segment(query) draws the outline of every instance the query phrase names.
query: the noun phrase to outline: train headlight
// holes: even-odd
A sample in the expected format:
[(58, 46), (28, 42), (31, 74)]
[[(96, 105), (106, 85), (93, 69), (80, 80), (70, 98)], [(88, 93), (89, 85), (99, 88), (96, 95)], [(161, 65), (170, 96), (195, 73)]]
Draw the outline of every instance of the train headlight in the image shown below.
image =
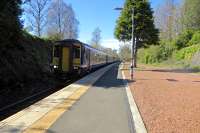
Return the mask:
[(55, 65), (54, 64), (54, 69), (57, 69), (59, 67)]

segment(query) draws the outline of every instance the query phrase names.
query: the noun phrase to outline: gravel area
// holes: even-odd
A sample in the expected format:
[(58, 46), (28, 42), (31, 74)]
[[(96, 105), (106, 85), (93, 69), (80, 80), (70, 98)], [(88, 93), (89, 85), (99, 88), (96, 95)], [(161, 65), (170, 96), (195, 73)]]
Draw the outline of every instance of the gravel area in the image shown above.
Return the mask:
[[(135, 72), (134, 79), (135, 80), (133, 83), (129, 83), (132, 92), (137, 104), (140, 111), (146, 127), (149, 133), (200, 133), (200, 75), (190, 73), (186, 73), (178, 71), (179, 72), (168, 70), (154, 69), (140, 69)], [(126, 78), (129, 78), (129, 71), (124, 68)]]

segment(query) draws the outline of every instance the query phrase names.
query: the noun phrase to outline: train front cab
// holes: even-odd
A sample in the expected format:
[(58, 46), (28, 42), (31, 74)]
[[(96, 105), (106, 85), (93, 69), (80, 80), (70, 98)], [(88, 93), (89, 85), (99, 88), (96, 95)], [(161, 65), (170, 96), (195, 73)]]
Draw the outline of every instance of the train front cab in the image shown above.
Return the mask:
[(75, 73), (78, 74), (82, 74), (91, 70), (111, 63), (114, 61), (113, 57), (106, 54), (101, 51), (98, 50), (93, 48), (88, 45), (82, 43), (76, 40), (73, 41), (69, 40), (64, 40), (58, 42), (54, 45), (53, 60), (54, 69), (56, 73), (67, 74), (71, 74)]
[(69, 42), (65, 41), (67, 42), (62, 41), (64, 42), (59, 42), (54, 45), (53, 50), (53, 62), (52, 62), (54, 69), (55, 72), (61, 74), (67, 74), (75, 72), (77, 72), (80, 67), (81, 63), (81, 46), (80, 44), (76, 44)]

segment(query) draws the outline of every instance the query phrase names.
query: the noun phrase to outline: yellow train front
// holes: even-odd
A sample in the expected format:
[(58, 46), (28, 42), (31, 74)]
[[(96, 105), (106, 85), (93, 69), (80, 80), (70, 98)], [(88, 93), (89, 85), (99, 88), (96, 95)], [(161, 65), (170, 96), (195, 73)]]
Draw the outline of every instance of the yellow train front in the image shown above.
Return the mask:
[(53, 48), (53, 60), (52, 64), (55, 72), (57, 73), (64, 74), (70, 74), (74, 73), (81, 74), (87, 72), (91, 70), (113, 62), (117, 61), (117, 59), (116, 57), (112, 57), (103, 52), (92, 47), (79, 41), (80, 40), (70, 39), (65, 39), (67, 40), (57, 41), (55, 44)]

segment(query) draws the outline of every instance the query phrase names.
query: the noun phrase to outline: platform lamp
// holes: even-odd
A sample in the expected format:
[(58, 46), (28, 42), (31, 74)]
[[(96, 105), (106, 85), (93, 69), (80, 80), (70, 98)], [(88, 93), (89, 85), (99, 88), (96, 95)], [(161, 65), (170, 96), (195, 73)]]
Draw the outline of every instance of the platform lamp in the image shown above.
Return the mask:
[[(136, 48), (135, 43), (136, 45), (134, 37), (134, 6), (132, 9), (132, 37), (131, 41), (132, 45), (131, 50), (131, 78), (133, 81), (133, 75), (134, 61), (134, 52), (135, 54), (134, 48)], [(124, 9), (120, 7), (116, 7), (116, 8), (113, 9), (115, 10), (119, 10), (117, 11), (121, 10), (120, 11)]]

